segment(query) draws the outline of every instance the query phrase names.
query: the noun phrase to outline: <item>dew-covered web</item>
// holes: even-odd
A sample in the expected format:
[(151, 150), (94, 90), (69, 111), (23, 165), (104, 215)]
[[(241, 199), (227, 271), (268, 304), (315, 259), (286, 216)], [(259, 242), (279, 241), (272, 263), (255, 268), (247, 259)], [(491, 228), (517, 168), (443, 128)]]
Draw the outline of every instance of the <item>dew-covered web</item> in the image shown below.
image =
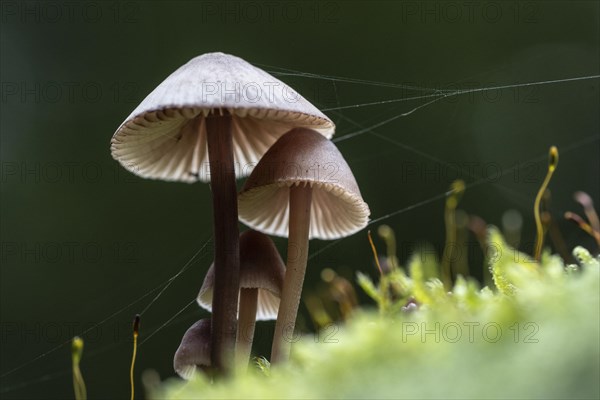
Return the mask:
[[(337, 144), (352, 140), (364, 135), (369, 135), (379, 140), (382, 145), (391, 146), (384, 150), (392, 153), (398, 149), (402, 149), (424, 159), (445, 165), (453, 169), (458, 168), (424, 150), (410, 145), (398, 137), (391, 137), (381, 134), (378, 129), (428, 109), (441, 100), (473, 93), (515, 88), (561, 85), (568, 91), (572, 83), (578, 81), (592, 81), (593, 85), (600, 79), (600, 75), (574, 76), (540, 81), (520, 82), (466, 89), (456, 88), (432, 88), (318, 74), (259, 64), (258, 65), (284, 81), (288, 77), (328, 82), (332, 85), (336, 106), (320, 108), (335, 121), (344, 121), (351, 129), (338, 130), (332, 141)], [(202, 255), (212, 238), (208, 238), (187, 262), (180, 266), (174, 266), (174, 273), (165, 281), (110, 313), (104, 318), (78, 334), (85, 339), (87, 334), (127, 312), (130, 317), (137, 313), (143, 317), (149, 309), (161, 301), (163, 295), (179, 277), (194, 267), (205, 267), (211, 262)], [(57, 379), (63, 379), (72, 372), (70, 368), (59, 367), (55, 370), (40, 372), (35, 363), (60, 350), (66, 352), (71, 342), (67, 340), (24, 362), (0, 373), (0, 378), (11, 382), (2, 386), (0, 393), (6, 394), (28, 386), (39, 384)], [(413, 92), (409, 95), (362, 103), (344, 104), (337, 91), (339, 85), (362, 85), (376, 88), (397, 89)], [(145, 321), (144, 334), (140, 344), (142, 346), (178, 320), (189, 318), (187, 313), (196, 301), (194, 292), (189, 297), (185, 296), (175, 312), (167, 319), (160, 321)], [(443, 191), (398, 208), (374, 213), (368, 226), (383, 222), (393, 217), (414, 211), (426, 205), (441, 201), (448, 195), (449, 191)], [(465, 185), (467, 189), (489, 184), (508, 192), (514, 200), (528, 204), (532, 201), (529, 196), (488, 178), (478, 177), (462, 169), (459, 173), (473, 179)], [(560, 148), (561, 154), (575, 151), (600, 139), (599, 132), (589, 132), (589, 135)], [(365, 108), (382, 111), (374, 121), (360, 121), (351, 116), (352, 111)], [(89, 362), (99, 355), (113, 350), (122, 343), (112, 343), (102, 347), (88, 349), (84, 357)], [(309, 260), (336, 247), (343, 246), (344, 238), (327, 243), (310, 254)], [(531, 155), (527, 162), (534, 163), (547, 160), (547, 151)], [(366, 156), (361, 159), (348, 159), (349, 166), (367, 159), (377, 157), (379, 153)], [(501, 170), (502, 175), (510, 174), (517, 165)]]

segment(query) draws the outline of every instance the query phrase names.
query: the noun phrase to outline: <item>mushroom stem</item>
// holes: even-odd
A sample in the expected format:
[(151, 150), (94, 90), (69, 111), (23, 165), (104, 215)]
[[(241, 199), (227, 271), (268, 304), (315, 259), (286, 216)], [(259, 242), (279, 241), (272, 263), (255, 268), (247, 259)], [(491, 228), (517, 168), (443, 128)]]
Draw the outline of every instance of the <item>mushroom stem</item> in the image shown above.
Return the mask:
[(308, 184), (304, 186), (291, 186), (289, 193), (289, 232), (287, 262), (287, 267), (273, 341), (271, 355), (271, 363), (275, 364), (288, 360), (294, 335), (295, 322), (298, 310), (307, 263), (312, 193), (312, 187)]
[(228, 374), (232, 368), (237, 328), (237, 315), (239, 284), (239, 239), (237, 197), (233, 153), (232, 132), (232, 119), (230, 114), (226, 111), (219, 114), (213, 111), (206, 119), (206, 126), (213, 205), (214, 229), (214, 250), (215, 280), (212, 309), (211, 354), (211, 362), (218, 372)]
[(240, 288), (240, 302), (238, 327), (238, 331), (236, 345), (236, 364), (243, 368), (247, 366), (249, 361), (254, 335), (257, 309), (258, 295), (258, 288)]

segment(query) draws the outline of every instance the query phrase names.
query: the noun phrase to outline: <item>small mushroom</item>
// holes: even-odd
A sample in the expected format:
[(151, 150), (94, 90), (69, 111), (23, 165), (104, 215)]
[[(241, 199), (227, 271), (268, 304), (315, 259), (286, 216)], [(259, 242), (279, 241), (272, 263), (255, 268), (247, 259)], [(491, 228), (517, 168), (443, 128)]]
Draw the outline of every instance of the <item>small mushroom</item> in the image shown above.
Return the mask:
[[(277, 316), (285, 272), (285, 265), (273, 242), (268, 236), (256, 231), (249, 230), (240, 234), (240, 277), (239, 316), (236, 346), (236, 359), (240, 365), (247, 365), (250, 356), (254, 335), (256, 320), (274, 320)], [(199, 304), (204, 308), (211, 312), (214, 283), (214, 264), (209, 268), (197, 299)]]
[(177, 350), (174, 357), (174, 369), (179, 376), (187, 380), (192, 379), (197, 369), (199, 368), (205, 371), (210, 371), (211, 361), (210, 355), (211, 341), (211, 319), (201, 319), (192, 325), (184, 334), (180, 345)]
[[(117, 130), (111, 141), (111, 153), (125, 168), (142, 177), (183, 182), (210, 181), (213, 200), (215, 255), (215, 291), (212, 320), (212, 358), (214, 366), (226, 372), (235, 342), (239, 276), (238, 216), (235, 178), (249, 174), (254, 164), (277, 138), (293, 127), (311, 127), (329, 138), (333, 134), (334, 124), (310, 103), (282, 82), (260, 69), (235, 56), (219, 53), (209, 53), (194, 58), (174, 72), (146, 97)], [(209, 171), (203, 170), (208, 161)]]
[(253, 228), (268, 234), (288, 237), (287, 266), (281, 302), (276, 324), (271, 357), (272, 364), (289, 359), (290, 339), (293, 334), (308, 257), (308, 242), (310, 238), (333, 239), (348, 236), (362, 229), (367, 225), (370, 212), (368, 206), (363, 200), (355, 179), (348, 165), (334, 144), (312, 129), (296, 128), (282, 136), (265, 154), (247, 180), (238, 198), (241, 221)]

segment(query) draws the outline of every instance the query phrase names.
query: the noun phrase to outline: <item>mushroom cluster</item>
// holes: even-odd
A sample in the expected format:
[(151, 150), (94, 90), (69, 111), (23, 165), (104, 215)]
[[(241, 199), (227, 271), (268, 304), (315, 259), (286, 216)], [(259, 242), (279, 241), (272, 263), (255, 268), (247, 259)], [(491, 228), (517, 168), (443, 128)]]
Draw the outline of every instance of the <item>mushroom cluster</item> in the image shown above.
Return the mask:
[[(213, 206), (214, 262), (207, 274), (198, 298), (199, 304), (213, 313), (210, 321), (199, 321), (187, 331), (175, 358), (175, 369), (181, 376), (190, 377), (191, 365), (211, 365), (217, 373), (229, 373), (235, 358), (247, 362), (251, 349), (255, 320), (277, 318), (271, 362), (285, 361), (289, 356), (289, 342), (283, 339), (294, 329), (307, 262), (309, 238), (334, 239), (349, 235), (365, 227), (368, 221), (369, 211), (348, 165), (330, 140), (335, 128), (333, 122), (309, 102), (284, 83), (262, 70), (237, 57), (221, 53), (209, 53), (194, 58), (173, 73), (148, 95), (115, 132), (111, 142), (111, 155), (131, 172), (146, 178), (188, 182), (210, 182)], [(288, 237), (287, 270), (272, 241), (265, 234)], [(235, 179), (249, 175), (238, 198)], [(255, 230), (239, 234), (238, 219)]]

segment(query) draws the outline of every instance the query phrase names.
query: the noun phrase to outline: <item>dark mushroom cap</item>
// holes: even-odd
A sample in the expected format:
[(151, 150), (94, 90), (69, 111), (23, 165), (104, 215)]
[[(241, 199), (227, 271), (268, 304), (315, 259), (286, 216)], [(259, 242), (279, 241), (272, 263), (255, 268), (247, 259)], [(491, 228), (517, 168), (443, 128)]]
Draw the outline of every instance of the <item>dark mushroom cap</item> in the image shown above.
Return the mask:
[(184, 334), (181, 343), (176, 352), (174, 358), (174, 369), (178, 375), (185, 379), (189, 380), (194, 376), (195, 372), (198, 367), (209, 367), (211, 364), (210, 351), (211, 353), (211, 319), (202, 319), (193, 324)]
[(194, 58), (174, 72), (146, 97), (117, 130), (111, 141), (111, 155), (131, 172), (146, 178), (189, 182), (210, 180), (206, 167), (208, 160), (206, 137), (205, 117), (213, 110), (228, 110), (232, 117), (232, 133), (237, 177), (248, 175), (255, 164), (271, 145), (282, 135), (293, 127), (311, 127), (330, 139), (334, 131), (334, 123), (309, 102), (285, 84), (264, 71), (235, 56), (219, 53), (209, 53)]
[[(276, 319), (278, 311), (285, 272), (285, 265), (272, 240), (267, 236), (259, 232), (249, 230), (240, 234), (240, 288), (254, 288), (258, 289), (257, 311), (256, 320), (271, 320)], [(197, 298), (199, 305), (207, 310), (212, 312), (212, 302), (214, 283), (214, 263), (208, 271)]]
[(302, 128), (296, 128), (282, 136), (265, 154), (247, 180), (238, 198), (240, 220), (252, 228), (271, 235), (287, 237), (288, 233), (289, 199), (289, 188), (294, 185), (309, 185), (313, 188), (309, 238), (334, 239), (350, 235), (362, 229), (367, 225), (370, 212), (368, 205), (364, 202), (355, 179), (348, 165), (334, 144), (313, 130)]

